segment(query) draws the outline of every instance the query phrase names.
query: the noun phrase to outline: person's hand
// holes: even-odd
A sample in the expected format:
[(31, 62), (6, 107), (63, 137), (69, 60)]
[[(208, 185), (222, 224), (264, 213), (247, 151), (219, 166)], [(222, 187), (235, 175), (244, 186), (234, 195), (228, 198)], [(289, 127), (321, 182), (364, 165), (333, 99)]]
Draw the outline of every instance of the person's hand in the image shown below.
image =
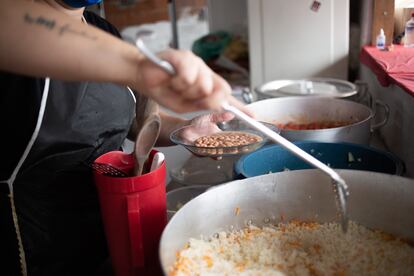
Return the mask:
[[(198, 116), (187, 122), (187, 127), (183, 128), (179, 135), (183, 141), (185, 141), (189, 144), (193, 144), (196, 139), (200, 137), (214, 134), (222, 131), (217, 125), (217, 123), (230, 121), (235, 117), (233, 113), (227, 112), (222, 112), (218, 113), (214, 113)], [(221, 159), (220, 155), (219, 157), (210, 157), (216, 160)], [(196, 153), (192, 152), (195, 156), (201, 157), (205, 156), (197, 155)]]
[(150, 61), (144, 58), (139, 62), (138, 67), (137, 77), (132, 85), (134, 89), (152, 98), (160, 104), (178, 113), (190, 112), (202, 110), (221, 110), (221, 103), (225, 101), (249, 114), (244, 105), (231, 95), (231, 89), (229, 85), (226, 81), (211, 70), (201, 59), (193, 54), (189, 51), (168, 50), (158, 54), (161, 58), (171, 63), (174, 67), (176, 71), (176, 76), (171, 76)]
[(214, 113), (198, 116), (189, 121), (188, 126), (189, 127), (185, 127), (181, 133), (181, 138), (189, 143), (193, 143), (198, 137), (210, 135), (222, 131), (216, 124), (220, 122), (225, 122), (234, 119), (234, 114), (227, 112), (223, 112), (221, 113)]

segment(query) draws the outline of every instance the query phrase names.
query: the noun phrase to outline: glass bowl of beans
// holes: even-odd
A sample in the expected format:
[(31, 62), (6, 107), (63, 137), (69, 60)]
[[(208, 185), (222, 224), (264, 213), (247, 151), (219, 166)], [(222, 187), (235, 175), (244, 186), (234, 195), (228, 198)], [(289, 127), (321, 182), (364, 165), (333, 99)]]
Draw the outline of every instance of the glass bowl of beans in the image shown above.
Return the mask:
[[(216, 123), (212, 122), (199, 123), (183, 127), (176, 130), (170, 136), (171, 141), (178, 145), (183, 146), (194, 154), (199, 156), (214, 157), (220, 157), (251, 152), (259, 148), (268, 142), (268, 138), (258, 131), (249, 126), (243, 121), (236, 119), (228, 121)], [(279, 134), (280, 130), (272, 124), (262, 122), (262, 123)]]

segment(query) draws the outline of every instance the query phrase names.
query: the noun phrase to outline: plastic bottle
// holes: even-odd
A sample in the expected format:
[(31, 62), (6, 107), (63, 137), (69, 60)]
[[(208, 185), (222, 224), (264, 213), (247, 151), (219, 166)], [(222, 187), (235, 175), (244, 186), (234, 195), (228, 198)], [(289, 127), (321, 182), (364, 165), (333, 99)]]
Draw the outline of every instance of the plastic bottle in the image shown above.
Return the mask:
[(410, 20), (406, 22), (405, 29), (404, 46), (414, 48), (414, 13), (412, 13), (412, 16)]
[(376, 48), (381, 49), (385, 49), (386, 38), (384, 32), (385, 31), (381, 28), (379, 33), (376, 39)]

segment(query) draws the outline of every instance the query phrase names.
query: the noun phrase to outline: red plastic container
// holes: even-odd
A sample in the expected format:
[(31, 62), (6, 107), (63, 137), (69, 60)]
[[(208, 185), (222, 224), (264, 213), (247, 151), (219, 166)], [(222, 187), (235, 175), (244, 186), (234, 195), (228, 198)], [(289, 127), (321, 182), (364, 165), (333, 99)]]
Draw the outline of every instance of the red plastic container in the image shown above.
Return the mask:
[[(162, 275), (159, 263), (158, 250), (159, 241), (163, 230), (167, 222), (166, 209), (166, 192), (165, 188), (166, 174), (165, 161), (159, 168), (149, 173), (140, 176), (126, 177), (113, 177), (94, 172), (94, 177), (99, 196), (102, 217), (108, 246), (113, 268), (116, 275), (120, 276), (139, 275)], [(133, 155), (118, 151), (111, 151), (99, 157), (94, 161), (111, 165), (126, 172), (132, 171), (135, 160)], [(157, 151), (153, 150), (149, 156), (150, 161)]]

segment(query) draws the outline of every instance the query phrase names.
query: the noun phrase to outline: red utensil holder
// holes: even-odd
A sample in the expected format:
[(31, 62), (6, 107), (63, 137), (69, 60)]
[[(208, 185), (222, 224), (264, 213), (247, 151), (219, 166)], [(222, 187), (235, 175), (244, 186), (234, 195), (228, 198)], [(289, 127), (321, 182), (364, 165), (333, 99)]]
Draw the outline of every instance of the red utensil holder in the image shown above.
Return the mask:
[[(94, 172), (94, 179), (98, 192), (103, 223), (112, 264), (115, 274), (119, 276), (140, 275), (162, 275), (159, 263), (158, 250), (160, 237), (167, 222), (166, 209), (166, 192), (165, 188), (166, 174), (165, 161), (158, 169), (140, 176), (122, 177), (113, 177)], [(111, 165), (126, 172), (132, 172), (135, 161), (134, 155), (119, 151), (111, 151), (99, 157), (94, 161)], [(157, 151), (153, 150), (149, 156), (150, 162)]]

